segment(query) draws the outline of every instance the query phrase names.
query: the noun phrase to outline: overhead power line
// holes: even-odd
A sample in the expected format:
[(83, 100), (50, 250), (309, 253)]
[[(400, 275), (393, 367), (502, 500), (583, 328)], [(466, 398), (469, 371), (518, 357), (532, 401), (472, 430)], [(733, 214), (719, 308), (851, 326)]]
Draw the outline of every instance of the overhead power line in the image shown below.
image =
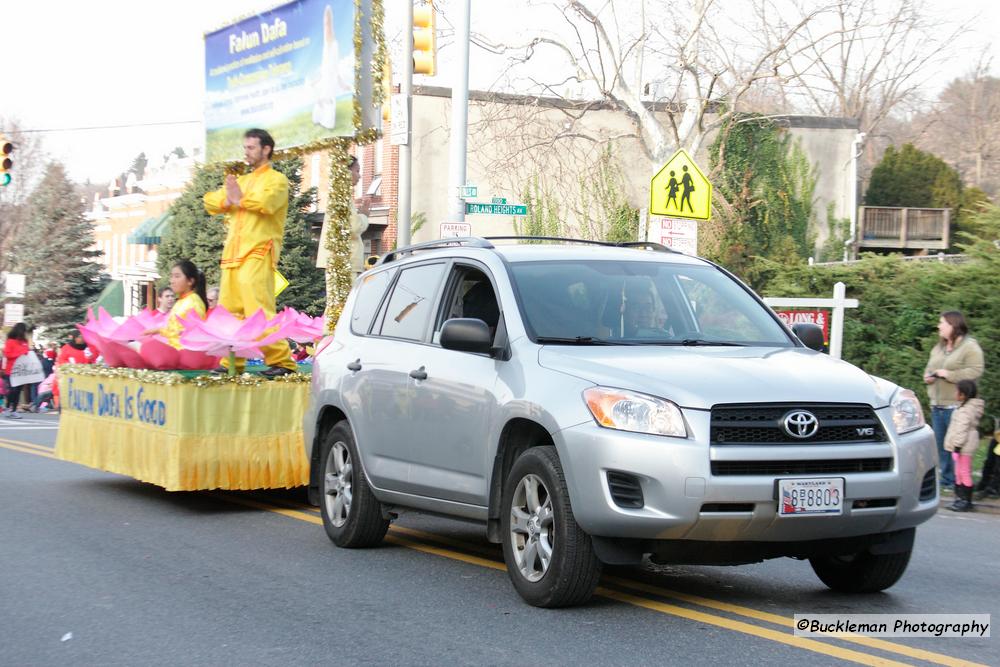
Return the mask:
[(97, 126), (87, 126), (60, 128), (18, 130), (19, 133), (45, 133), (68, 132), (97, 130), (118, 129), (141, 127), (162, 126), (192, 124), (202, 123), (204, 121), (198, 120), (182, 120), (180, 121), (167, 121)]

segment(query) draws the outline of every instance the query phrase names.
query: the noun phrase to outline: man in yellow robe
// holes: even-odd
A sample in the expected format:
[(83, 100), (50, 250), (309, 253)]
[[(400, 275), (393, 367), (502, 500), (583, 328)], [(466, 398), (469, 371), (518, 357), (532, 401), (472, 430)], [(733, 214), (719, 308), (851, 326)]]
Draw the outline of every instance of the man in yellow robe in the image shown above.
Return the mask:
[[(274, 147), (274, 140), (266, 130), (250, 129), (244, 135), (245, 160), (253, 171), (242, 176), (227, 175), (224, 187), (204, 195), (205, 209), (210, 214), (225, 214), (227, 233), (221, 261), (222, 275), (220, 286), (219, 305), (238, 317), (249, 316), (262, 309), (269, 319), (275, 316), (274, 275), (281, 249), (289, 199), (289, 185), (286, 177), (271, 167), (270, 160)], [(268, 368), (262, 374), (271, 378), (293, 372), (297, 369), (285, 340), (262, 348)], [(242, 372), (246, 360), (237, 358), (237, 371)]]

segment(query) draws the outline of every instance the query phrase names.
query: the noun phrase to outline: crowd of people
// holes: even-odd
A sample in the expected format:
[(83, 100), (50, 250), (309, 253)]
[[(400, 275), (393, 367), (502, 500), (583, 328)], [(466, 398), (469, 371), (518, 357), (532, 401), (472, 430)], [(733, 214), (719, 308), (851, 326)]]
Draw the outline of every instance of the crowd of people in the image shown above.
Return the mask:
[[(13, 326), (8, 333), (3, 349), (2, 376), (4, 407), (3, 414), (6, 419), (21, 419), (19, 412), (45, 412), (58, 408), (58, 368), (67, 363), (90, 364), (95, 360), (95, 354), (88, 347), (78, 332), (65, 341), (61, 347), (54, 343), (42, 346), (33, 343), (27, 326), (22, 322)], [(15, 363), (26, 355), (35, 355), (43, 377), (40, 381), (13, 386), (10, 375)]]

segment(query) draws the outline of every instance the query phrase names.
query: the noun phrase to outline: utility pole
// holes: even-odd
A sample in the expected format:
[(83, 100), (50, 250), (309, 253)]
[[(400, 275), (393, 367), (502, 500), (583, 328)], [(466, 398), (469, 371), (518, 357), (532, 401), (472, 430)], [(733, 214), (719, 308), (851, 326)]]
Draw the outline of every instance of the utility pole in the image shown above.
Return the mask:
[(411, 191), (412, 171), (411, 156), (412, 92), (413, 66), (413, 25), (414, 9), (412, 0), (405, 0), (407, 11), (406, 29), (404, 33), (404, 50), (402, 78), (400, 92), (405, 104), (406, 133), (405, 142), (399, 146), (398, 202), (397, 235), (396, 247), (401, 248), (411, 244)]
[(449, 222), (465, 222), (465, 200), (461, 191), (466, 182), (467, 125), (468, 119), (468, 90), (471, 0), (459, 0), (456, 4), (459, 14), (457, 18), (455, 33), (455, 44), (458, 50), (457, 75), (452, 91), (451, 142), (451, 150), (449, 172)]

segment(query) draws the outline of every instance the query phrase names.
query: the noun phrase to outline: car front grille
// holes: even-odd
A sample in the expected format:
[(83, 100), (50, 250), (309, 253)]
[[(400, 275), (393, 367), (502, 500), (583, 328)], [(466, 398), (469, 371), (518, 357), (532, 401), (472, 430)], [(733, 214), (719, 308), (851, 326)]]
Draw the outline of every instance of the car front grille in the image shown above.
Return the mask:
[(711, 473), (716, 476), (757, 475), (840, 474), (886, 472), (892, 469), (893, 458), (869, 458), (867, 459), (805, 460), (761, 461), (711, 461)]
[[(862, 404), (765, 403), (761, 404), (739, 404), (719, 405), (712, 407), (710, 440), (713, 445), (755, 445), (872, 442), (883, 442), (888, 439), (871, 406)], [(817, 432), (809, 438), (794, 438), (781, 427), (785, 416), (799, 410), (811, 412), (820, 423)]]

